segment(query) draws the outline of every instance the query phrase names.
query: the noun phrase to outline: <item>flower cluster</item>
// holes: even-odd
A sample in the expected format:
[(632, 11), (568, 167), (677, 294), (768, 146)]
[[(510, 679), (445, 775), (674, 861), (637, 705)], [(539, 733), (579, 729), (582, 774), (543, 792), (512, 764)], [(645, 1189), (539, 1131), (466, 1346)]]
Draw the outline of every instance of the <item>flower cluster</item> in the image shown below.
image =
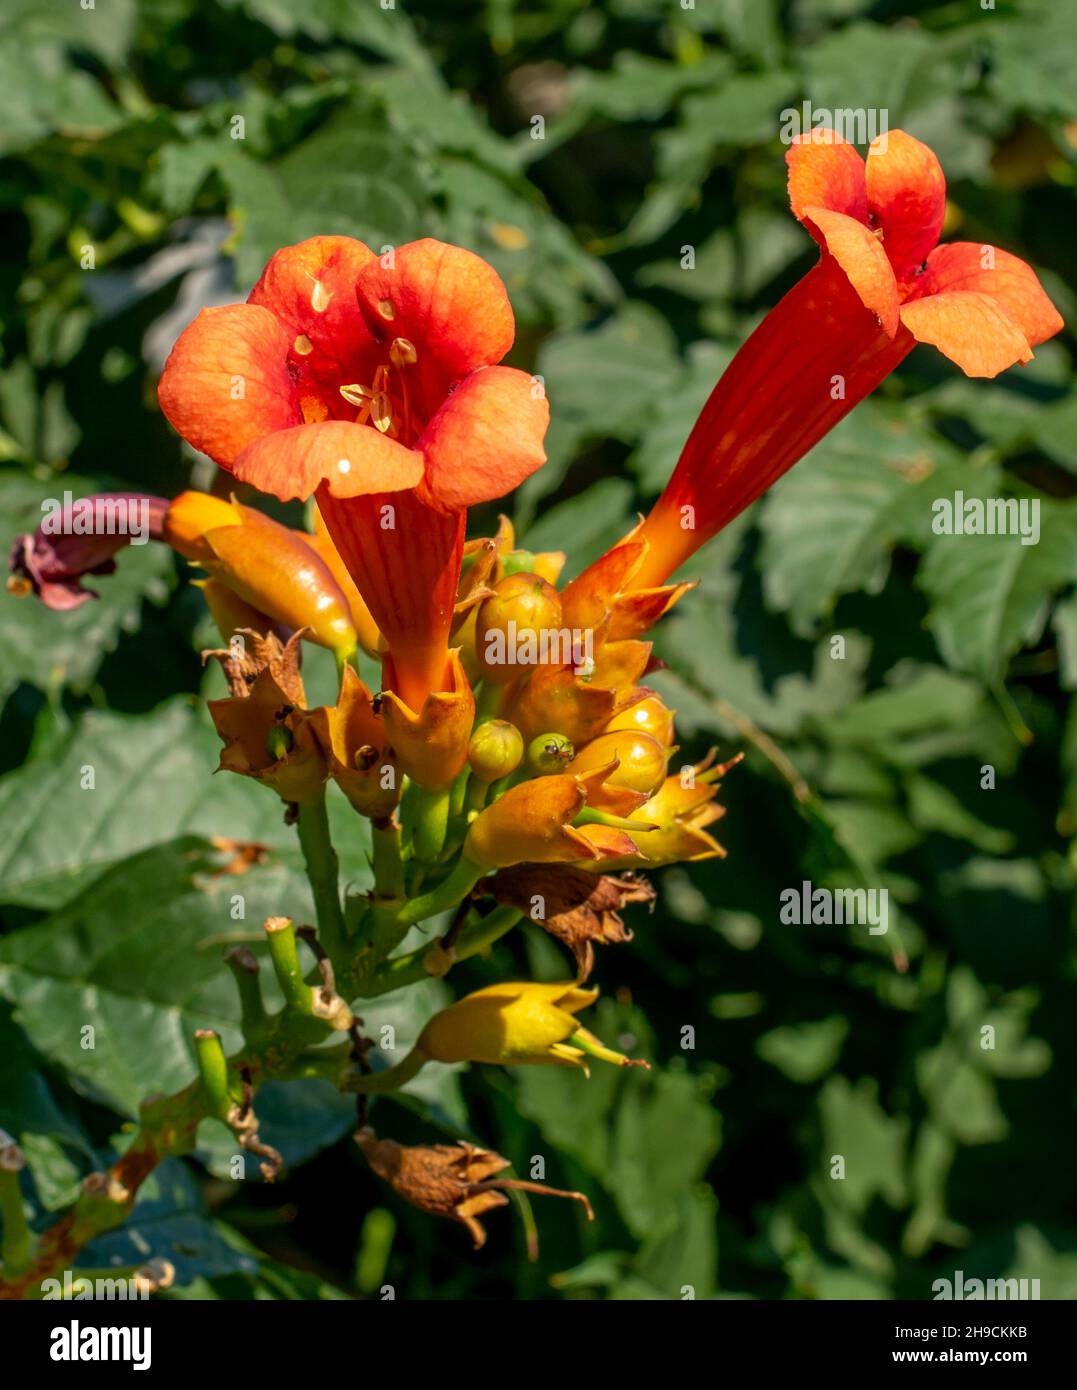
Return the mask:
[[(521, 549), (506, 518), (493, 537), (466, 540), (467, 508), (505, 495), (542, 465), (549, 410), (540, 380), (502, 362), (514, 343), (513, 313), (493, 268), (466, 250), (425, 239), (378, 255), (350, 237), (316, 237), (275, 254), (245, 303), (204, 310), (177, 340), (159, 385), (160, 406), (176, 430), (224, 471), (219, 489), (154, 502), (154, 533), (194, 566), (224, 646), (209, 654), (223, 666), (230, 694), (209, 704), (223, 746), (220, 767), (272, 787), (297, 822), (318, 909), (319, 984), (305, 984), (287, 919), (271, 919), (270, 948), (290, 1002), (312, 1024), (353, 1034), (346, 1088), (364, 1098), (403, 1086), (427, 1063), (639, 1065), (603, 1044), (577, 1018), (598, 994), (586, 986), (598, 946), (630, 940), (619, 911), (654, 896), (640, 870), (724, 854), (711, 829), (724, 810), (715, 797), (733, 761), (675, 765), (674, 713), (648, 682), (657, 665), (647, 633), (693, 586), (671, 580), (684, 561), (794, 464), (920, 342), (934, 344), (969, 375), (990, 376), (1030, 355), (1061, 323), (1029, 266), (1000, 250), (963, 244), (938, 247), (946, 188), (934, 154), (900, 131), (862, 157), (832, 132), (815, 131), (788, 152), (791, 208), (821, 247), (820, 261), (759, 325), (712, 391), (661, 499), (637, 527), (569, 583), (560, 584), (564, 555)], [(576, 978), (556, 983), (504, 982), (466, 996), (430, 1019), (407, 1057), (378, 1069), (346, 1002), (437, 974), (488, 945), (525, 913), (571, 951)], [(358, 1143), (376, 1172), (422, 1209), (466, 1223), (480, 1243), (477, 1215), (504, 1202), (503, 1158), (467, 1144), (408, 1150), (362, 1126)], [(20, 536), (13, 558), (14, 584), (61, 608), (83, 601), (79, 575), (107, 570), (116, 547)], [(370, 824), (374, 890), (341, 903), (323, 806), (329, 781)], [(300, 668), (303, 642), (331, 649), (340, 673), (335, 704), (309, 708)], [(250, 503), (251, 488), (283, 502), (313, 499), (311, 530), (293, 530)], [(452, 912), (446, 934), (417, 953), (396, 954), (411, 926)], [(235, 1113), (213, 1043), (202, 1081), (222, 1117)], [(381, 666), (375, 689), (359, 674)]]

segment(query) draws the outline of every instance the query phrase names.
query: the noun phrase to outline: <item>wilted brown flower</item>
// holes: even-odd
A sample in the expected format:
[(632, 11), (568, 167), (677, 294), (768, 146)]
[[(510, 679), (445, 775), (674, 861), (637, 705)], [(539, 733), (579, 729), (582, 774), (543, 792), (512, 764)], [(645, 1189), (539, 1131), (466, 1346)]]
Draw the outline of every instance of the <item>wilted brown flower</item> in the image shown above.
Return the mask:
[(500, 871), (482, 883), (482, 890), (492, 892), (499, 903), (517, 907), (531, 915), (537, 899), (541, 900), (541, 915), (533, 917), (547, 932), (565, 945), (575, 956), (580, 983), (588, 978), (594, 966), (594, 943), (611, 944), (629, 941), (633, 935), (618, 913), (629, 903), (654, 902), (655, 890), (647, 880), (632, 872), (596, 877), (591, 873), (567, 864), (520, 864)]
[(404, 1146), (391, 1139), (378, 1139), (371, 1128), (362, 1128), (354, 1138), (375, 1173), (392, 1187), (402, 1198), (426, 1213), (459, 1222), (468, 1228), (477, 1250), (485, 1244), (486, 1233), (478, 1218), (489, 1211), (508, 1204), (505, 1188), (569, 1198), (582, 1204), (590, 1221), (594, 1217), (589, 1201), (582, 1193), (551, 1188), (539, 1183), (497, 1177), (511, 1162), (498, 1154), (466, 1142), (453, 1145)]
[(203, 664), (211, 656), (218, 661), (225, 675), (231, 696), (239, 699), (250, 695), (252, 686), (263, 670), (267, 670), (292, 705), (303, 708), (307, 702), (300, 672), (301, 646), (298, 633), (283, 644), (275, 633), (269, 632), (264, 635), (253, 629), (238, 630), (227, 648), (202, 651)]

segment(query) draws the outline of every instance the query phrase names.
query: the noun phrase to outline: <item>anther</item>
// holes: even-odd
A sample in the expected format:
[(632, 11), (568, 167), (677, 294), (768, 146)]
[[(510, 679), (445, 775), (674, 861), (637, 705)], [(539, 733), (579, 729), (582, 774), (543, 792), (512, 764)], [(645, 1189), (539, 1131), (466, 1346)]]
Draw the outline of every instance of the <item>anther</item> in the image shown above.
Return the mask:
[(359, 384), (347, 384), (339, 387), (339, 394), (350, 404), (358, 408), (374, 398), (374, 393), (366, 386)]
[(395, 317), (395, 308), (391, 300), (385, 299), (378, 302), (378, 309), (384, 319), (391, 320)]
[(332, 297), (332, 293), (328, 291), (320, 281), (314, 280), (311, 296), (311, 304), (315, 312), (322, 313), (327, 309)]
[(298, 335), (293, 342), (293, 349), (298, 355), (305, 356), (310, 354), (313, 350), (313, 345), (310, 339), (305, 335)]
[(371, 417), (373, 425), (382, 433), (386, 433), (389, 429), (392, 422), (392, 412), (390, 399), (384, 391), (377, 391), (374, 396), (371, 408)]
[(389, 354), (390, 360), (394, 366), (399, 367), (414, 365), (417, 361), (417, 351), (414, 344), (406, 338), (396, 338), (392, 341)]

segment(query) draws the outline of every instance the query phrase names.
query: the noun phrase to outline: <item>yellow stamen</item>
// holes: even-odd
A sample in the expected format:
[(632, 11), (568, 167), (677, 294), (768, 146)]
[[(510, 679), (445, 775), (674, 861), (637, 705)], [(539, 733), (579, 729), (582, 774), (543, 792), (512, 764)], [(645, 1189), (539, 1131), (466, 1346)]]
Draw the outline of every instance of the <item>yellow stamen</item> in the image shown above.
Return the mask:
[(313, 350), (313, 345), (310, 339), (305, 335), (298, 335), (293, 342), (293, 350), (299, 355), (305, 356), (310, 354)]
[(414, 365), (417, 361), (417, 351), (413, 343), (405, 338), (395, 338), (390, 347), (390, 360), (394, 366), (399, 367)]
[(332, 293), (328, 291), (320, 281), (314, 280), (311, 296), (311, 304), (315, 312), (322, 313), (326, 311), (332, 298)]
[(378, 310), (385, 319), (392, 320), (395, 316), (395, 309), (391, 300), (386, 299), (378, 302)]

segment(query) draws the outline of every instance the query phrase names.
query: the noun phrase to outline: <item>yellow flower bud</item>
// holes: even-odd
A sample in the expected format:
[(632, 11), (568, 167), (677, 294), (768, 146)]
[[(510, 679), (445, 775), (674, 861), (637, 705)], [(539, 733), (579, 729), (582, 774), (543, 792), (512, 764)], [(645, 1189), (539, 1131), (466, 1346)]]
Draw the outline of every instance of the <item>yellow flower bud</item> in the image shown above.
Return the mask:
[(542, 662), (552, 642), (558, 642), (561, 625), (561, 603), (556, 590), (544, 578), (529, 572), (508, 574), (497, 583), (492, 596), (484, 600), (477, 612), (475, 642), (477, 660), (484, 679), (497, 684), (505, 684)]
[(614, 716), (607, 725), (607, 733), (625, 729), (648, 734), (665, 748), (670, 748), (674, 739), (674, 712), (669, 709), (658, 695), (650, 694), (638, 700)]
[[(623, 788), (650, 796), (660, 785), (666, 773), (667, 751), (649, 734), (624, 730), (601, 734), (585, 747), (569, 765), (566, 771), (582, 775), (617, 763), (604, 778), (604, 787)], [(602, 801), (591, 798), (590, 805), (601, 805)]]
[(524, 746), (522, 737), (514, 725), (504, 720), (492, 719), (484, 722), (473, 732), (468, 747), (468, 762), (475, 777), (481, 782), (490, 783), (515, 771), (524, 756)]
[(470, 994), (428, 1020), (415, 1048), (425, 1058), (448, 1063), (470, 1061), (491, 1064), (546, 1064), (585, 1068), (588, 1054), (622, 1065), (640, 1065), (608, 1049), (578, 1024), (575, 1015), (596, 1000), (598, 991), (585, 989), (572, 982), (545, 983), (503, 982)]

